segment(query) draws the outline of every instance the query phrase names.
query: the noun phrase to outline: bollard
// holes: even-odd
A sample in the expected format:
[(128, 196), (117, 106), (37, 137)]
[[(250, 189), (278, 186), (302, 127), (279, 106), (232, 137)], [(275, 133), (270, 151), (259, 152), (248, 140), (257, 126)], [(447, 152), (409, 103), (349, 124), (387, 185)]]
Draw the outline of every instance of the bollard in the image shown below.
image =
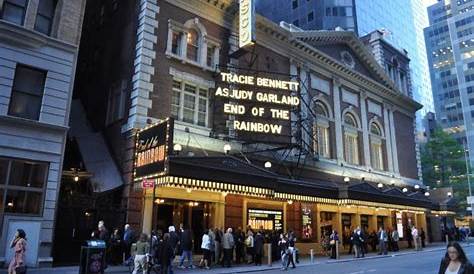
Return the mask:
[(310, 249), (310, 261), (312, 265), (314, 262), (314, 250), (312, 249)]
[(336, 259), (339, 259), (339, 242), (337, 239), (335, 244), (336, 244), (335, 248), (336, 246)]
[(272, 266), (272, 251), (271, 244), (268, 244), (268, 248), (267, 253), (268, 251), (267, 255), (268, 253), (268, 266)]

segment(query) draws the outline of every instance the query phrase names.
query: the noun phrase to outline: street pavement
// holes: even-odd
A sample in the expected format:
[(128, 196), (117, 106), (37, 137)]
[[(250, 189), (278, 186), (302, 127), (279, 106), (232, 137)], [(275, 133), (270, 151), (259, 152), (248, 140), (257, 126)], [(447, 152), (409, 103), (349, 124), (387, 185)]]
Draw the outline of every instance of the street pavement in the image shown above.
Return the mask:
[[(330, 260), (325, 257), (318, 256), (312, 264), (308, 258), (302, 259), (295, 269), (289, 269), (285, 272), (281, 271), (279, 262), (275, 262), (272, 266), (265, 265), (257, 267), (253, 266), (235, 266), (231, 268), (225, 268), (217, 267), (210, 270), (198, 269), (174, 270), (175, 274), (219, 274), (242, 273), (255, 273), (274, 274), (278, 273), (299, 274), (319, 273), (328, 274), (420, 274), (430, 274), (437, 273), (440, 261), (445, 252), (445, 245), (441, 244), (437, 244), (429, 247), (420, 252), (416, 252), (412, 250), (407, 250), (396, 253), (391, 253), (387, 256), (379, 256), (373, 253), (369, 254), (365, 259), (355, 259), (347, 255), (343, 255), (340, 260)], [(78, 274), (78, 267), (63, 267), (59, 268), (50, 268), (28, 269), (28, 274)], [(129, 273), (128, 268), (124, 267), (109, 267), (105, 273), (124, 274)], [(470, 260), (474, 262), (474, 244), (469, 245), (464, 245), (464, 249)], [(0, 271), (1, 274), (6, 273), (5, 269)]]

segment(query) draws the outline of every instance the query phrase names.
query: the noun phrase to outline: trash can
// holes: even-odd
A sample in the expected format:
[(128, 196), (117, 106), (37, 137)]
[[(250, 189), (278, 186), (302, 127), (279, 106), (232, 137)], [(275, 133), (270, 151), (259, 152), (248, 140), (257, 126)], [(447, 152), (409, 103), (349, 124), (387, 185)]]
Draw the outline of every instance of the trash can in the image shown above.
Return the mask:
[(106, 264), (106, 245), (104, 241), (96, 240), (87, 241), (87, 246), (81, 246), (80, 261), (79, 274), (103, 274), (105, 270)]

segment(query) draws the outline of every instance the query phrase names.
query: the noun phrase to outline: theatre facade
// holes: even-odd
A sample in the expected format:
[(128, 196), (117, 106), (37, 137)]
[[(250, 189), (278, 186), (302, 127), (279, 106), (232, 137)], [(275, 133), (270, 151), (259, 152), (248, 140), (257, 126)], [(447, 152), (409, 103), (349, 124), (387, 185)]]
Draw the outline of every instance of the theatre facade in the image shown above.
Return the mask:
[[(109, 100), (107, 109), (122, 108), (124, 114), (102, 128), (125, 182), (124, 199), (128, 222), (145, 232), (182, 224), (191, 228), (198, 243), (205, 228), (250, 227), (254, 229), (296, 231), (302, 250), (314, 246), (325, 232), (335, 229), (341, 234), (359, 226), (371, 232), (381, 227), (398, 229), (403, 238), (410, 226), (423, 227), (432, 241), (441, 240), (442, 217), (451, 214), (449, 208), (442, 208), (430, 199), (428, 191), (419, 178), (414, 131), (415, 114), (422, 106), (399, 90), (387, 73), (376, 61), (371, 51), (350, 31), (303, 31), (291, 25), (278, 25), (252, 12), (252, 1), (140, 0), (135, 3), (136, 14), (130, 18), (121, 16), (121, 9), (109, 20), (129, 20), (121, 41), (136, 41), (126, 58), (115, 59), (110, 79), (122, 83), (121, 100)], [(92, 88), (85, 90), (81, 98), (87, 112), (94, 108), (90, 99), (96, 91)]]

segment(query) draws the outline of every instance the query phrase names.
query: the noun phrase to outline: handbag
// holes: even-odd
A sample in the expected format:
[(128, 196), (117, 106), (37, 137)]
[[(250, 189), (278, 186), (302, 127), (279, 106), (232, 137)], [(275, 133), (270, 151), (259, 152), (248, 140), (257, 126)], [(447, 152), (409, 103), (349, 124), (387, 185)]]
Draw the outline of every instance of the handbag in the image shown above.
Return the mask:
[(26, 266), (24, 265), (18, 265), (20, 266), (16, 266), (15, 269), (15, 273), (18, 274), (26, 274)]
[(330, 240), (330, 245), (335, 245), (335, 240)]

